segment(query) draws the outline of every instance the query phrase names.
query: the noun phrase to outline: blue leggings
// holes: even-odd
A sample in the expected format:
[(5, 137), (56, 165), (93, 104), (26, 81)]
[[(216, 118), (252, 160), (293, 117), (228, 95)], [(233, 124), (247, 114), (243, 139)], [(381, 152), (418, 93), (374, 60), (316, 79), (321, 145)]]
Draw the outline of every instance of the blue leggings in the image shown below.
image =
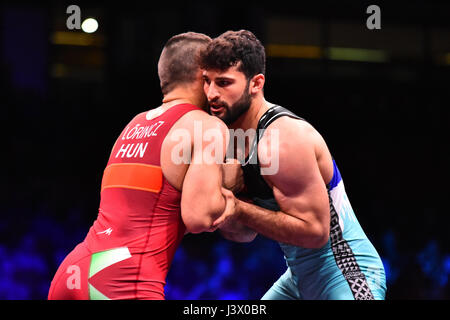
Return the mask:
[[(264, 300), (310, 300), (311, 298), (302, 296), (302, 295), (291, 272), (290, 267), (273, 285), (264, 295), (261, 299)], [(327, 300), (354, 300), (354, 297), (347, 282), (345, 280), (342, 285), (333, 287), (333, 289), (320, 295), (320, 299)], [(375, 299), (376, 300), (385, 300), (385, 290), (382, 288), (370, 288)]]

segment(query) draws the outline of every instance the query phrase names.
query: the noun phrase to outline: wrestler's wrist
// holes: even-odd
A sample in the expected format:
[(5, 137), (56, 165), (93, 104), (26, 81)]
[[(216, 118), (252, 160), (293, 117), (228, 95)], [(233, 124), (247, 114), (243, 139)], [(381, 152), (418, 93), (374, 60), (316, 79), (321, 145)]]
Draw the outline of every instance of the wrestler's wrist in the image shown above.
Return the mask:
[(246, 204), (246, 202), (236, 197), (235, 207), (235, 214), (237, 219), (239, 219), (243, 214), (244, 208)]

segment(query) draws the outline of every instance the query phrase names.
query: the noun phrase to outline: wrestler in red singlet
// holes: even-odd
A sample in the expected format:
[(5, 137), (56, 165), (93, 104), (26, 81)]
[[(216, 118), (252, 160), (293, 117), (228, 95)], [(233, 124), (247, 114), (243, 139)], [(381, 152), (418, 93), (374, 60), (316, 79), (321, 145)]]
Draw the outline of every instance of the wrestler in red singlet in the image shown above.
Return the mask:
[(185, 229), (180, 213), (181, 192), (175, 189), (164, 177), (160, 164), (160, 153), (162, 143), (172, 125), (187, 112), (201, 109), (189, 104), (181, 104), (171, 108), (158, 117), (147, 120), (147, 112), (137, 115), (126, 127), (117, 140), (111, 153), (109, 161), (104, 172), (101, 189), (101, 199), (99, 213), (85, 240), (74, 249), (65, 259), (58, 270), (51, 285), (48, 299), (164, 299), (164, 286), (167, 273), (176, 249), (182, 239)]
[[(216, 230), (212, 223), (217, 219), (227, 221), (236, 215), (233, 192), (225, 188), (233, 189), (233, 179), (226, 183), (222, 173), (230, 170), (222, 168), (220, 156), (226, 155), (228, 132), (226, 125), (217, 118), (209, 115), (202, 108), (206, 108), (206, 97), (203, 90), (203, 80), (198, 57), (212, 39), (204, 34), (188, 32), (171, 37), (164, 46), (158, 64), (158, 71), (163, 99), (160, 107), (137, 115), (125, 128), (115, 143), (103, 175), (99, 213), (84, 241), (69, 254), (59, 267), (50, 286), (48, 299), (164, 299), (164, 289), (165, 279), (175, 252), (185, 232), (197, 233)], [(210, 134), (214, 132), (220, 149), (212, 148), (202, 140), (210, 140)], [(209, 153), (214, 154), (218, 161), (202, 161)]]

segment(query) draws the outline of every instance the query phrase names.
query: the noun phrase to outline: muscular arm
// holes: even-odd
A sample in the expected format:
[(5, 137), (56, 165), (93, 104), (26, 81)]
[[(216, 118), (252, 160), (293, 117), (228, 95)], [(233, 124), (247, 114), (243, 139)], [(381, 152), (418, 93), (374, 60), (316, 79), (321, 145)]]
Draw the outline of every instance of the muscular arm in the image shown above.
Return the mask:
[[(225, 155), (228, 130), (220, 120), (206, 115), (202, 120), (202, 133), (203, 141), (197, 141), (193, 142), (191, 161), (185, 176), (182, 188), (181, 209), (182, 218), (188, 232), (197, 233), (203, 232), (211, 229), (213, 221), (219, 218), (224, 212), (227, 202), (227, 197), (224, 195), (222, 187), (222, 169), (219, 161), (208, 161), (207, 156), (215, 156), (214, 152), (219, 152), (219, 149), (211, 148), (216, 140), (223, 140), (215, 146), (221, 149), (222, 155)], [(210, 133), (216, 132), (214, 141), (206, 142), (205, 133), (208, 129)], [(193, 133), (192, 137), (196, 137)]]
[[(219, 230), (222, 236), (227, 239), (232, 241), (239, 242), (249, 242), (253, 241), (257, 234), (254, 230), (250, 229), (237, 219), (233, 217), (233, 218), (227, 220), (226, 223), (221, 224)], [(244, 182), (243, 173), (240, 162), (235, 159), (227, 159), (226, 163), (222, 165), (223, 179), (223, 187), (227, 189), (232, 191), (236, 194), (242, 191), (244, 187)]]
[(288, 117), (283, 117), (274, 122), (269, 128), (278, 129), (279, 137), (278, 144), (270, 140), (269, 130), (267, 130), (258, 148), (258, 153), (262, 168), (268, 168), (278, 162), (278, 170), (274, 173), (263, 177), (272, 186), (275, 198), (280, 207), (281, 211), (274, 211), (262, 208), (258, 206), (238, 200), (237, 209), (240, 221), (252, 229), (265, 236), (281, 242), (307, 248), (320, 248), (328, 241), (330, 220), (329, 211), (329, 201), (326, 187), (318, 166), (316, 153), (318, 134), (313, 128), (305, 126)]

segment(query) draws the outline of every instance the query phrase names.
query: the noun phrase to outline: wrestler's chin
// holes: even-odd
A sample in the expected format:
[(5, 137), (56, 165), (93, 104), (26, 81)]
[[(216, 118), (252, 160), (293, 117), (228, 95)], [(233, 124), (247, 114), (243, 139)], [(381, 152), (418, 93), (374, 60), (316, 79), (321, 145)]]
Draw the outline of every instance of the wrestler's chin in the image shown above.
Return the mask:
[(226, 109), (223, 107), (213, 108), (215, 107), (210, 107), (209, 112), (211, 115), (219, 118), (222, 119), (225, 117), (226, 113)]

